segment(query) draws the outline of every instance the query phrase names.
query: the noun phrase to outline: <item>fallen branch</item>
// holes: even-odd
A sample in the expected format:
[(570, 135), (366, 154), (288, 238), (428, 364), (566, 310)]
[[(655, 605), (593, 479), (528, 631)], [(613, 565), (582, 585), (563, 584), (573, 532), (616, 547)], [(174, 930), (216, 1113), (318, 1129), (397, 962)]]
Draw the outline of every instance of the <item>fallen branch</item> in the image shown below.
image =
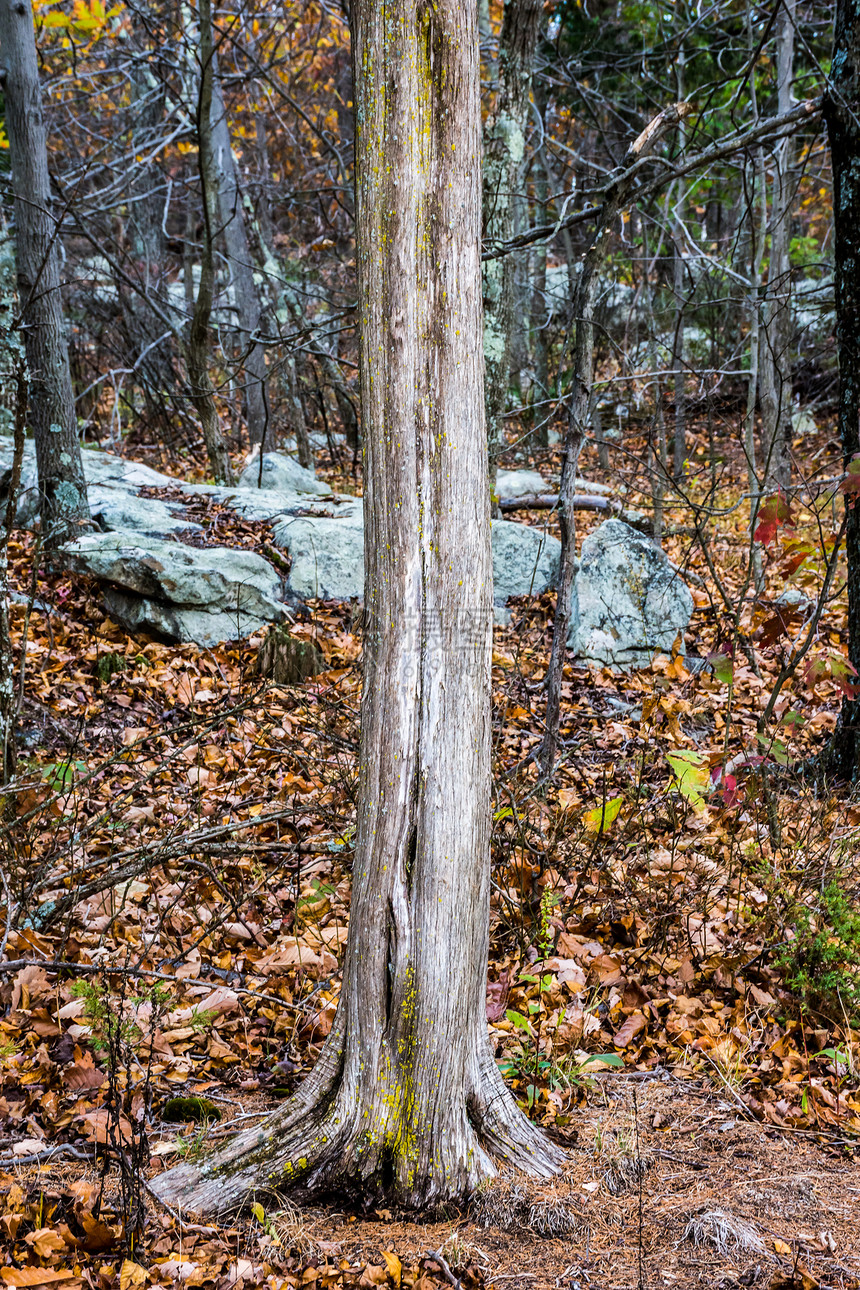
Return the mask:
[[(610, 512), (631, 526), (642, 531), (649, 532), (651, 527), (650, 519), (638, 512), (626, 510), (618, 499), (609, 497), (586, 495), (574, 495), (571, 506), (577, 510), (599, 512)], [(523, 510), (555, 510), (559, 505), (560, 499), (558, 494), (533, 494), (517, 497), (499, 499), (499, 509), (503, 514)]]

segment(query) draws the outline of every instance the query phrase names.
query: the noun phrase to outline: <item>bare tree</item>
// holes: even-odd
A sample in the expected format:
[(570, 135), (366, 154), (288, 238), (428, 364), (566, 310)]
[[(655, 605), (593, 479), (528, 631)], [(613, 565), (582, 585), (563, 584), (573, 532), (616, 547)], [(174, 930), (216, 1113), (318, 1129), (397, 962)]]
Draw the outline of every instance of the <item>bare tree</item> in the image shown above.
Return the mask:
[(352, 4), (354, 69), (356, 74), (358, 293), (365, 462), (365, 598), (367, 621), (355, 876), (342, 991), (335, 1022), (318, 1064), (294, 1098), (264, 1126), (239, 1136), (202, 1165), (184, 1164), (157, 1179), (158, 1195), (197, 1212), (223, 1212), (255, 1187), (302, 1182), (303, 1190), (351, 1189), (417, 1207), (468, 1194), (493, 1172), (493, 1154), (546, 1177), (565, 1159), (522, 1114), (502, 1080), (489, 1046), (484, 1006), (489, 917), (491, 563), (480, 300), (481, 129), (476, 0), (403, 0), (394, 10), (379, 0), (357, 0)]
[(200, 66), (197, 117), (198, 162), (203, 201), (203, 240), (199, 283), (185, 351), (192, 401), (199, 417), (212, 473), (216, 482), (233, 484), (234, 475), (222, 432), (209, 366), (211, 358), (209, 333), (215, 282), (214, 250), (218, 216), (219, 182), (213, 133), (214, 45), (211, 0), (199, 0), (199, 50)]
[(52, 204), (47, 158), (47, 146), (36, 53), (33, 13), (29, 0), (0, 0), (0, 49), (4, 65), (3, 85), (15, 207), (15, 228), (19, 300), (30, 384), (29, 407), (36, 447), (43, 540), (48, 548), (74, 537), (90, 521), (69, 364), (68, 347), (60, 290), (60, 267), (56, 244), (58, 227)]

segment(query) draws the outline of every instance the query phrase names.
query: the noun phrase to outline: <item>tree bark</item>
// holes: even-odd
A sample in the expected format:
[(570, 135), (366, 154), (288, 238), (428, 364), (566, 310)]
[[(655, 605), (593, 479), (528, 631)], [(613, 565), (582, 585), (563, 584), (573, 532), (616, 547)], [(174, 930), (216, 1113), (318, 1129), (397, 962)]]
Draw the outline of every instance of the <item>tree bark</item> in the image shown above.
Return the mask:
[(199, 417), (214, 482), (231, 485), (235, 482), (232, 467), (222, 432), (209, 366), (210, 356), (209, 328), (214, 292), (214, 242), (217, 225), (218, 203), (218, 180), (212, 130), (214, 51), (211, 0), (199, 0), (200, 74), (197, 112), (198, 166), (201, 185), (204, 229), (200, 279), (185, 352), (192, 401)]
[(47, 159), (47, 146), (36, 53), (33, 14), (30, 0), (0, 0), (0, 47), (5, 72), (3, 86), (14, 196), (18, 291), (30, 385), (29, 406), (36, 448), (43, 541), (47, 549), (64, 543), (91, 523), (78, 434), (60, 287), (60, 267), (56, 248), (57, 224), (53, 214)]
[[(840, 381), (839, 402), (839, 426), (845, 466), (860, 452), (860, 220), (856, 217), (860, 206), (860, 0), (838, 0), (829, 88), (823, 105), (831, 152), (833, 174), (834, 270)], [(855, 494), (847, 498), (846, 535), (849, 659), (860, 674), (860, 507)], [(854, 781), (860, 773), (860, 698), (845, 698), (839, 724), (825, 761), (827, 769), (841, 778)]]
[(248, 435), (252, 445), (274, 446), (268, 428), (268, 413), (264, 387), (266, 378), (265, 351), (258, 338), (261, 315), (259, 286), (255, 283), (245, 220), (245, 214), (217, 65), (213, 60), (212, 109), (212, 143), (214, 154), (214, 166), (217, 176), (219, 213), (233, 287), (243, 357), (239, 379), (242, 383)]
[(498, 1073), (488, 1042), (485, 1007), (490, 875), (490, 676), (492, 576), (484, 414), (480, 277), (480, 100), (476, 0), (403, 0), (394, 8), (375, 0), (354, 0), (352, 7), (357, 136), (357, 249), (365, 467), (365, 650), (358, 827), (350, 928), (338, 1014), (318, 1064), (295, 1097), (264, 1126), (242, 1134), (202, 1165), (183, 1164), (155, 1181), (159, 1196), (198, 1213), (222, 1212), (257, 1187), (284, 1188), (301, 1180), (303, 1193), (338, 1190), (418, 1208), (467, 1195), (493, 1173), (493, 1154), (544, 1177), (558, 1170), (565, 1157), (520, 1112)]
[[(488, 121), (484, 133), (483, 190), (484, 241), (492, 246), (506, 242), (513, 234), (517, 198), (523, 186), (523, 172), (533, 64), (543, 6), (541, 0), (505, 0), (498, 62), (499, 88), (495, 111)], [(509, 256), (483, 263), (485, 397), (491, 494), (495, 492), (495, 481), (502, 441), (501, 430), (509, 382), (516, 273), (515, 256)]]

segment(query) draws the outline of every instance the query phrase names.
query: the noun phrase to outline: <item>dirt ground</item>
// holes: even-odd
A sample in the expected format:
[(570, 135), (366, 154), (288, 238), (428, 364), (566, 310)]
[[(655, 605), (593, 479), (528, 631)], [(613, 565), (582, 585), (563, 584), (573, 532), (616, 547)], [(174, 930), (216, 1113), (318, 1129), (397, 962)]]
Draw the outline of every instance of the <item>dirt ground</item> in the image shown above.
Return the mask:
[[(811, 1290), (815, 1286), (846, 1289), (860, 1285), (860, 1172), (855, 1143), (803, 1132), (787, 1133), (748, 1119), (730, 1093), (668, 1073), (651, 1077), (609, 1076), (596, 1081), (585, 1106), (573, 1117), (576, 1133), (566, 1179), (550, 1187), (529, 1188), (532, 1201), (549, 1201), (573, 1215), (572, 1230), (555, 1239), (524, 1230), (508, 1206), (513, 1230), (501, 1231), (511, 1180), (495, 1185), (478, 1204), (498, 1222), (485, 1227), (474, 1213), (426, 1224), (400, 1221), (385, 1212), (367, 1221), (325, 1210), (308, 1216), (310, 1231), (351, 1263), (381, 1264), (383, 1250), (396, 1252), (404, 1264), (441, 1248), (448, 1262), (482, 1266), (488, 1285), (504, 1290), (625, 1290), (637, 1287), (722, 1288), (761, 1286), (779, 1290)], [(637, 1122), (641, 1188), (637, 1166)]]

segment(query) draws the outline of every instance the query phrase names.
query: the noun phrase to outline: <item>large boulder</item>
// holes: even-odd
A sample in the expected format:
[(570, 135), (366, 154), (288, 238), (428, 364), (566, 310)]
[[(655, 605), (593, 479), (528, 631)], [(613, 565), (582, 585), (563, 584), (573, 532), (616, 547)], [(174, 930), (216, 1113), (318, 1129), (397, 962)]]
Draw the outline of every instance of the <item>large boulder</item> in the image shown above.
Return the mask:
[(492, 546), (495, 604), (504, 604), (509, 597), (528, 594), (539, 595), (557, 584), (561, 547), (559, 540), (541, 529), (506, 520), (493, 520), (492, 525)]
[(313, 472), (303, 467), (293, 458), (283, 453), (273, 452), (264, 453), (261, 462), (259, 453), (255, 452), (251, 456), (242, 472), (238, 482), (241, 489), (271, 489), (289, 493), (327, 494), (332, 491), (324, 482), (317, 480)]
[(693, 598), (664, 553), (652, 541), (618, 519), (609, 519), (592, 532), (582, 543), (580, 565), (575, 582), (572, 620), (568, 643), (572, 652), (581, 659), (625, 669), (647, 666), (658, 652), (670, 654), (678, 637), (684, 653), (684, 634), (693, 610)]
[(496, 481), (496, 493), (499, 498), (516, 498), (532, 495), (541, 495), (552, 491), (545, 482), (539, 472), (532, 470), (518, 470), (514, 471), (498, 470)]
[(305, 518), (284, 518), (273, 525), (274, 542), (289, 551), (291, 563), (289, 586), (291, 592), (302, 599), (318, 598), (343, 601), (362, 598), (364, 585), (364, 539), (361, 515), (355, 513), (343, 517)]
[(240, 549), (192, 547), (135, 533), (118, 531), (86, 534), (65, 547), (65, 558), (71, 569), (91, 575), (105, 584), (105, 602), (110, 615), (130, 632), (145, 628), (173, 641), (194, 641), (204, 646), (247, 636), (282, 617), (281, 580), (274, 568), (255, 553)]

